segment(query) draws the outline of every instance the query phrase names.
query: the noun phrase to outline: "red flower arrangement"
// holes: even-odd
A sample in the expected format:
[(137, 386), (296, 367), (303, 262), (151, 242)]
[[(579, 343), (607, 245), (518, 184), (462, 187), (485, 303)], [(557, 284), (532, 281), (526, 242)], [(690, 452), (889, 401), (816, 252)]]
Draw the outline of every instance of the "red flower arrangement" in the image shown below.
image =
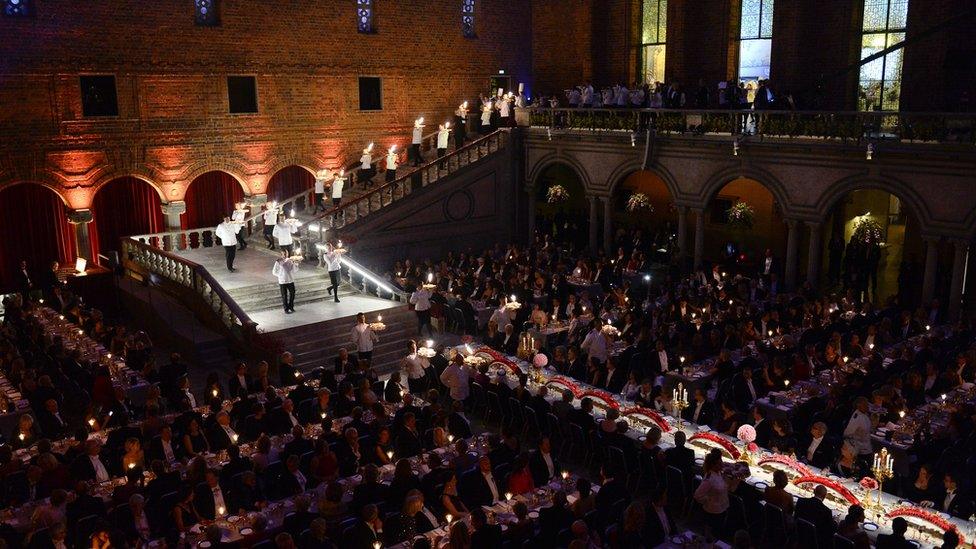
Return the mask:
[(579, 398), (583, 392), (575, 383), (569, 379), (563, 376), (555, 376), (549, 379), (548, 384), (553, 384), (560, 385), (568, 389), (573, 393), (575, 397)]
[(857, 497), (841, 484), (821, 476), (800, 476), (792, 482), (796, 485), (811, 483), (822, 485), (840, 495), (849, 503), (853, 505), (861, 505)]
[(757, 453), (759, 450), (759, 445), (754, 442), (750, 442), (747, 446), (747, 450), (751, 453)]
[(670, 432), (670, 425), (654, 410), (647, 408), (638, 406), (634, 406), (621, 410), (621, 416), (637, 415), (645, 417), (653, 422), (664, 432)]
[(733, 459), (738, 460), (741, 454), (740, 452), (733, 443), (724, 438), (709, 432), (699, 432), (692, 435), (688, 438), (689, 441), (698, 440), (706, 441), (719, 446), (727, 452)]
[(802, 477), (808, 477), (815, 476), (813, 472), (810, 468), (791, 457), (779, 454), (771, 454), (761, 459), (758, 464), (762, 465), (768, 463), (775, 463), (790, 468)]
[(965, 542), (963, 535), (954, 524), (936, 514), (916, 507), (906, 506), (900, 506), (888, 512), (887, 515), (889, 518), (904, 517), (909, 517), (921, 520), (929, 523), (945, 531), (953, 531), (959, 536), (959, 546), (963, 546)]
[(878, 481), (871, 477), (864, 477), (859, 481), (859, 485), (869, 491), (878, 489), (879, 485)]
[(578, 395), (579, 398), (589, 397), (589, 398), (598, 400), (604, 403), (607, 407), (619, 410), (620, 405), (614, 398), (612, 394), (601, 390), (587, 390)]

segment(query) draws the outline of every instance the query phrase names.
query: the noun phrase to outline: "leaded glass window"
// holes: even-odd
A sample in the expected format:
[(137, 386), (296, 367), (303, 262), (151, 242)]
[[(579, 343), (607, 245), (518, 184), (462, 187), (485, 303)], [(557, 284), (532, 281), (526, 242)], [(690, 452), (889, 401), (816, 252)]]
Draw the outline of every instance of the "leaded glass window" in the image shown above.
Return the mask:
[(464, 37), (469, 38), (473, 38), (476, 36), (475, 31), (475, 0), (462, 0), (462, 32)]
[(357, 0), (357, 11), (356, 9), (358, 32), (363, 33), (369, 33), (373, 32), (373, 4), (372, 0)]
[(3, 9), (3, 13), (5, 16), (16, 17), (23, 17), (31, 15), (31, 0), (2, 0)]
[(773, 24), (774, 0), (742, 0), (740, 19), (739, 79), (747, 83), (750, 90), (754, 89), (758, 79), (769, 79)]
[[(899, 48), (861, 66), (858, 93), (858, 105), (860, 110), (899, 110), (900, 90), (904, 48)], [(903, 41), (907, 24), (908, 0), (864, 0), (861, 46), (861, 60), (865, 59)]]
[(641, 43), (639, 47), (640, 71), (644, 82), (651, 84), (655, 82), (665, 82), (665, 73), (667, 14), (667, 0), (642, 0), (641, 29)]
[(219, 21), (217, 7), (217, 0), (194, 0), (195, 4), (195, 21), (198, 26), (215, 26), (219, 25)]

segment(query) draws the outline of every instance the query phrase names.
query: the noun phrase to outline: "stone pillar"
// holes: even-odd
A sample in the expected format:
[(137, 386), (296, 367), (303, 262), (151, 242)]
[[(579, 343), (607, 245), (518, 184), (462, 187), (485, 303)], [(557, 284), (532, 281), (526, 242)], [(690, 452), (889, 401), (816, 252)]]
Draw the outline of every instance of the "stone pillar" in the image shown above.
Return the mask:
[(595, 253), (597, 249), (597, 231), (598, 215), (597, 206), (598, 198), (595, 196), (589, 196), (590, 211), (589, 212), (589, 245), (591, 253)]
[(603, 198), (604, 206), (604, 249), (607, 255), (612, 255), (613, 234), (612, 211), (612, 198), (608, 196)]
[[(676, 245), (678, 249), (678, 257), (683, 259), (683, 258), (687, 257), (687, 216), (688, 208), (685, 206), (676, 206), (678, 215), (677, 241)], [(683, 262), (680, 263), (683, 269), (684, 265)]]
[(807, 279), (814, 288), (818, 288), (820, 280), (820, 273), (822, 262), (822, 230), (823, 224), (819, 222), (809, 222), (805, 222), (809, 228), (810, 232), (807, 267)]
[(171, 232), (179, 231), (182, 229), (180, 216), (186, 212), (186, 203), (183, 201), (175, 201), (173, 202), (165, 203), (161, 204), (161, 209), (164, 216), (166, 231)]
[(704, 236), (705, 228), (704, 226), (705, 208), (694, 208), (696, 216), (696, 224), (694, 248), (694, 255), (693, 268), (698, 270), (701, 266), (703, 261), (704, 241)]
[(957, 240), (953, 242), (954, 248), (953, 266), (949, 298), (949, 320), (952, 321), (958, 319), (962, 304), (963, 288), (964, 278), (968, 256), (969, 242), (964, 240)]
[(77, 210), (69, 210), (67, 215), (69, 223), (73, 225), (76, 248), (76, 252), (78, 256), (86, 259), (89, 264), (93, 264), (92, 252), (88, 224), (94, 219), (90, 209), (79, 209)]
[(787, 239), (787, 246), (784, 270), (784, 283), (787, 290), (792, 291), (796, 288), (797, 268), (797, 260), (799, 240), (799, 234), (802, 224), (798, 221), (794, 219), (785, 220), (788, 232)]
[(536, 230), (536, 215), (535, 192), (535, 187), (530, 186), (525, 189), (528, 197), (527, 203), (528, 211), (527, 229), (528, 237), (527, 243), (531, 245), (533, 244)]
[(938, 251), (939, 237), (923, 237), (926, 245), (926, 251), (923, 280), (922, 289), (922, 304), (926, 305), (930, 303), (934, 295), (936, 281), (938, 258)]
[(245, 198), (245, 202), (250, 208), (250, 216), (258, 215), (262, 210), (263, 205), (267, 203), (267, 194), (257, 194)]

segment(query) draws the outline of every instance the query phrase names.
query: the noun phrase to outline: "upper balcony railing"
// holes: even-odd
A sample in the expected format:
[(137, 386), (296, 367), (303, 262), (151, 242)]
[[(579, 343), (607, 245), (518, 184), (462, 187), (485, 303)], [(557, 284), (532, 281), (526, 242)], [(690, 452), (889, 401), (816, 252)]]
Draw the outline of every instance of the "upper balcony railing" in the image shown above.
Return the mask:
[(650, 129), (661, 135), (754, 135), (761, 138), (812, 139), (849, 141), (882, 140), (923, 143), (944, 143), (973, 145), (976, 141), (976, 114), (967, 113), (917, 112), (778, 111), (759, 110), (648, 109), (537, 108), (531, 114), (531, 126), (545, 127), (555, 130), (643, 132)]

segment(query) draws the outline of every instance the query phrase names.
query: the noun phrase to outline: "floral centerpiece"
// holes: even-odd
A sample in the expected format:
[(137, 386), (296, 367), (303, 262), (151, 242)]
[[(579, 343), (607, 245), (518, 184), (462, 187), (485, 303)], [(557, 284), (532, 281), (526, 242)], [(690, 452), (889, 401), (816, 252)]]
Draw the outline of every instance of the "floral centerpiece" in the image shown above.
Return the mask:
[(732, 207), (728, 210), (727, 215), (729, 224), (736, 227), (749, 228), (753, 226), (755, 216), (755, 212), (754, 208), (744, 201), (736, 201)]
[(871, 477), (864, 477), (859, 481), (859, 485), (869, 491), (877, 490), (879, 487), (878, 481)]
[(902, 517), (915, 519), (929, 523), (944, 531), (954, 531), (959, 537), (959, 546), (963, 546), (965, 542), (963, 535), (954, 524), (935, 513), (911, 506), (900, 506), (888, 512), (887, 515), (890, 518)]
[(815, 476), (812, 470), (792, 457), (779, 454), (771, 454), (760, 459), (759, 464), (764, 465), (769, 463), (773, 463), (785, 466), (801, 476)]
[(575, 397), (579, 397), (582, 393), (582, 391), (575, 382), (563, 376), (555, 376), (549, 379), (548, 384), (560, 386), (571, 391)]
[(744, 443), (745, 447), (741, 454), (742, 459), (747, 463), (752, 463), (752, 461), (750, 446), (756, 439), (757, 434), (754, 427), (748, 424), (744, 424), (738, 428), (736, 435), (739, 440)]
[(633, 193), (628, 200), (626, 206), (627, 211), (633, 213), (642, 212), (651, 213), (653, 212), (653, 208), (647, 195), (643, 193)]
[(733, 460), (738, 460), (740, 456), (740, 452), (731, 441), (713, 433), (707, 432), (697, 432), (689, 437), (687, 441), (702, 441), (719, 447), (727, 452)]
[(557, 184), (549, 187), (547, 193), (547, 202), (550, 204), (561, 204), (567, 202), (569, 199), (569, 194), (565, 187)]
[(649, 408), (638, 406), (626, 408), (620, 411), (621, 416), (628, 417), (643, 417), (649, 420), (659, 427), (662, 432), (670, 432), (670, 426), (664, 418), (654, 410)]
[(857, 242), (872, 246), (879, 246), (883, 240), (883, 229), (881, 225), (868, 216), (861, 216), (856, 219), (853, 229), (853, 239)]
[(844, 498), (849, 504), (856, 505), (861, 505), (861, 503), (853, 493), (840, 483), (821, 476), (802, 476), (793, 480), (793, 484), (797, 485), (806, 484), (818, 484), (823, 486)]
[(615, 399), (612, 394), (602, 390), (595, 389), (582, 392), (579, 396), (579, 398), (589, 398), (596, 401), (608, 408), (619, 409), (619, 404)]

